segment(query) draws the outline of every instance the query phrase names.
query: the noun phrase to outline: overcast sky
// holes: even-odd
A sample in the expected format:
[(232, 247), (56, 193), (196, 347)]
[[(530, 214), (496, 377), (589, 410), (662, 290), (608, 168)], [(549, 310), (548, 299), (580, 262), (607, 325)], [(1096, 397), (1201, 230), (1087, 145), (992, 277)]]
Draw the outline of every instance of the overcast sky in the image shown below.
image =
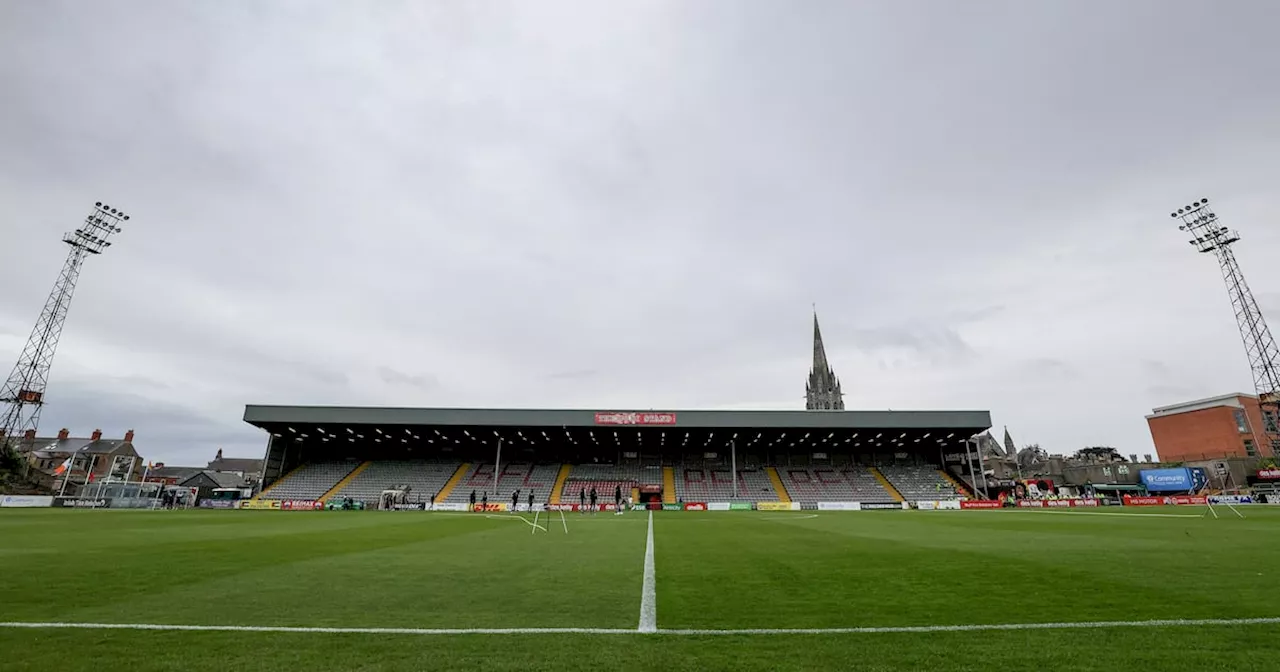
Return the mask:
[(231, 455), (261, 456), (265, 435), (240, 421), (245, 403), (503, 407), (803, 409), (814, 303), (850, 409), (985, 409), (1021, 443), (1038, 442), (1052, 453), (1110, 444), (1125, 454), (1153, 452), (1144, 417), (1155, 406), (1253, 388), (1216, 260), (1194, 253), (1167, 213), (1204, 195), (1244, 238), (1236, 250), (1257, 297), (1280, 329), (1280, 85), (1280, 4), (1268, 1), (748, 2), (261, 2), (0, 0), (0, 246), (6, 261), (0, 304), (0, 361), (8, 371), (33, 325), (67, 251), (60, 238), (102, 200), (133, 215), (110, 252), (87, 262), (54, 366), (40, 434), (136, 431), (143, 456), (173, 463), (203, 463), (221, 446)]

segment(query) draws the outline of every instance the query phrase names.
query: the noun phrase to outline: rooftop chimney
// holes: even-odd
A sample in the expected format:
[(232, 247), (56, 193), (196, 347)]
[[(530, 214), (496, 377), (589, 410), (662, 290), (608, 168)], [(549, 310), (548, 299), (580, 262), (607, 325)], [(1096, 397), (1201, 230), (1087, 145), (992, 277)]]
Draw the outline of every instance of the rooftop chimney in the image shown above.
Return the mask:
[(67, 440), (69, 437), (69, 429), (63, 427), (59, 432), (57, 436), (58, 440)]
[(220, 447), (217, 451), (215, 458), (215, 461), (222, 460), (223, 458), (223, 452), (221, 448)]
[(132, 443), (134, 436), (134, 430), (130, 429), (125, 433), (124, 438), (124, 443)]
[(100, 440), (102, 436), (102, 431), (99, 429), (95, 429), (91, 436), (91, 440), (96, 442)]

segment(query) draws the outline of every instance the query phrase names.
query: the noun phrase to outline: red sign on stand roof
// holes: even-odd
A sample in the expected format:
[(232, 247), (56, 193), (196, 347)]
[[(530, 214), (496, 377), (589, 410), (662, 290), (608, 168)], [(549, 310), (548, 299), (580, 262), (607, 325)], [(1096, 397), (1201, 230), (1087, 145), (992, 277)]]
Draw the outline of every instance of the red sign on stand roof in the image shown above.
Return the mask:
[(597, 412), (594, 419), (596, 425), (676, 425), (676, 414), (667, 412)]

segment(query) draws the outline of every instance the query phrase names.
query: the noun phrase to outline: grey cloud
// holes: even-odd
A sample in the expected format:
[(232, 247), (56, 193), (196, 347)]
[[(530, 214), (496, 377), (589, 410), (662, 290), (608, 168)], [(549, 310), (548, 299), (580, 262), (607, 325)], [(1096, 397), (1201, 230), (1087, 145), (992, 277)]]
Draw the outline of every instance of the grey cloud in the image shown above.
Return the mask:
[(415, 387), (424, 390), (430, 390), (439, 386), (439, 381), (433, 376), (421, 374), (413, 375), (404, 373), (382, 365), (376, 370), (380, 379), (388, 384)]
[[(751, 3), (417, 3), (175, 3), (151, 0), (14, 4), (0, 24), (0, 202), (5, 203), (6, 289), (0, 296), (0, 365), (15, 358), (67, 251), (59, 239), (95, 199), (117, 202), (135, 215), (114, 248), (85, 266), (50, 384), (50, 412), (67, 395), (128, 389), (139, 432), (154, 401), (158, 425), (197, 428), (164, 413), (209, 419), (208, 435), (259, 439), (239, 421), (244, 403), (412, 403), (457, 405), (706, 406), (800, 407), (809, 354), (809, 304), (817, 301), (836, 371), (865, 406), (991, 407), (998, 421), (1047, 447), (1148, 442), (1138, 402), (1151, 383), (1135, 361), (1165, 361), (1168, 385), (1231, 391), (1246, 377), (1219, 279), (1166, 222), (1169, 203), (1207, 194), (1244, 234), (1253, 258), (1275, 259), (1280, 241), (1265, 233), (1279, 202), (1270, 179), (1280, 172), (1280, 92), (1266, 85), (1280, 52), (1270, 29), (1280, 17), (1274, 3), (1141, 0), (1114, 6), (1104, 22), (1080, 3)], [(1192, 72), (1232, 109), (1170, 105)], [(1074, 370), (1074, 377), (1030, 378), (1023, 364), (1049, 357)], [(1044, 402), (1091, 415), (1065, 427), (1042, 414)], [(1250, 273), (1260, 301), (1280, 291), (1269, 275)], [(160, 382), (168, 389), (119, 382), (130, 375)], [(86, 115), (83, 99), (112, 100)]]

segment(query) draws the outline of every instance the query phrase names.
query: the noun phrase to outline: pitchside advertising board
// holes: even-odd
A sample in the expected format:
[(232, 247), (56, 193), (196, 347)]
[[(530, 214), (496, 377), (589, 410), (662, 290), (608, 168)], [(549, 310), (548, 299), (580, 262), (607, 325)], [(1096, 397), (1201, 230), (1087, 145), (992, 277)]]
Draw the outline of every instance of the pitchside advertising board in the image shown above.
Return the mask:
[(905, 508), (909, 508), (909, 504), (905, 502), (862, 502), (860, 505), (862, 510), (901, 510)]
[(796, 511), (800, 510), (800, 505), (796, 502), (756, 502), (756, 509), (760, 511)]
[(1207, 484), (1207, 474), (1203, 468), (1195, 468), (1181, 467), (1175, 468), (1141, 470), (1140, 476), (1143, 483), (1149, 492), (1177, 492), (1198, 491)]
[(818, 510), (827, 511), (861, 511), (861, 503), (857, 502), (818, 502), (817, 506)]
[(110, 508), (112, 502), (111, 498), (90, 498), (68, 497), (52, 497), (52, 506), (56, 508)]
[(918, 501), (916, 504), (918, 510), (961, 510), (960, 500), (944, 500), (942, 501)]
[(53, 505), (53, 496), (33, 496), (11, 495), (6, 495), (0, 498), (0, 507), (11, 508), (28, 508), (49, 507)]

